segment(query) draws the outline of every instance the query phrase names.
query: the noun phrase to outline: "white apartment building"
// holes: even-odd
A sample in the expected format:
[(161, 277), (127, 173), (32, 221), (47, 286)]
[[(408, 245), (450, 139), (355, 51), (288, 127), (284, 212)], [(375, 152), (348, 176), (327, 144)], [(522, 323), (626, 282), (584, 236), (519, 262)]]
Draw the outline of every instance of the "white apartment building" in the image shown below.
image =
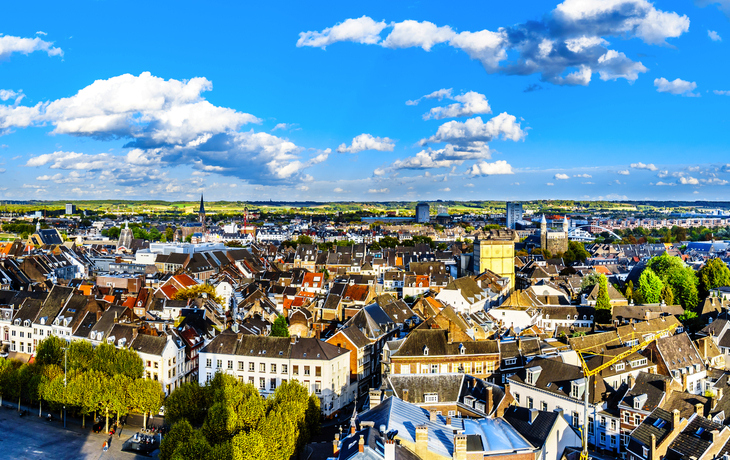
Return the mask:
[(327, 416), (347, 405), (352, 399), (347, 390), (350, 384), (350, 351), (313, 338), (291, 338), (269, 337), (246, 335), (227, 330), (217, 336), (199, 352), (199, 381), (202, 385), (218, 372), (225, 372), (236, 377), (241, 382), (253, 384), (264, 397), (273, 394), (278, 386), (285, 382), (296, 380), (307, 388), (320, 399), (322, 413)]
[(131, 343), (130, 348), (138, 353), (143, 362), (145, 378), (159, 381), (166, 395), (168, 395), (181, 384), (185, 375), (185, 348), (180, 338), (172, 334), (157, 336), (138, 334)]

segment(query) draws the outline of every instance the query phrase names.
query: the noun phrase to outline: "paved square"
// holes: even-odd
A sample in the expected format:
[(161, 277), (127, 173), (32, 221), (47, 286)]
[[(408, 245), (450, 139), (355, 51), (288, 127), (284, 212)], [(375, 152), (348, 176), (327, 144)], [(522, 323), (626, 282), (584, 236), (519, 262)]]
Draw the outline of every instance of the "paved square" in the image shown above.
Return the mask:
[(45, 460), (80, 459), (113, 459), (126, 460), (154, 458), (121, 451), (123, 443), (137, 431), (129, 426), (124, 429), (122, 438), (114, 436), (108, 452), (103, 452), (102, 447), (105, 440), (109, 439), (108, 435), (92, 433), (90, 423), (85, 431), (75, 425), (65, 430), (59, 421), (48, 422), (32, 413), (20, 418), (15, 410), (1, 407), (0, 415), (0, 458), (15, 459), (41, 459)]

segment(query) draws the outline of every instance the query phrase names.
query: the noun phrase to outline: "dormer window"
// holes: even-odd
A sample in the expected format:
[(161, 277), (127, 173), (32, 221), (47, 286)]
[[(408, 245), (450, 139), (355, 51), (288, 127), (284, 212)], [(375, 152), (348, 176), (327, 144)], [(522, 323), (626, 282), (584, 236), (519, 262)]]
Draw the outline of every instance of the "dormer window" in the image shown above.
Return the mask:
[(121, 347), (125, 346), (126, 342), (126, 338), (120, 338), (118, 342), (118, 346)]
[(582, 397), (585, 387), (585, 379), (579, 379), (571, 382), (571, 394), (570, 392), (571, 397), (578, 399)]
[(429, 350), (428, 346), (424, 346), (423, 348), (423, 352), (424, 356), (427, 356), (429, 354)]
[(459, 345), (459, 353), (462, 355), (466, 354), (465, 353), (465, 347), (461, 342)]
[(537, 366), (526, 369), (526, 382), (531, 385), (536, 385), (536, 383), (542, 370), (541, 366)]
[(14, 323), (16, 326), (20, 326), (21, 322), (20, 323), (20, 319), (16, 319), (14, 322)]
[(31, 322), (29, 320), (25, 320), (24, 323), (24, 327), (29, 327), (31, 326)]
[(633, 408), (636, 410), (641, 410), (643, 407), (647, 399), (647, 395), (646, 394), (642, 394), (635, 397), (634, 396), (633, 404)]

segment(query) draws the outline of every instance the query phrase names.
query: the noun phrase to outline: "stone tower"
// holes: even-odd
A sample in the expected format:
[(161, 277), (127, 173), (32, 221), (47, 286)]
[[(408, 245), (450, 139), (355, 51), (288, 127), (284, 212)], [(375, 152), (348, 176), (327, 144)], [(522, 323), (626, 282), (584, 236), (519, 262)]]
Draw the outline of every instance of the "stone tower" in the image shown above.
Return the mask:
[(540, 234), (541, 248), (547, 248), (547, 223), (544, 213), (540, 222)]

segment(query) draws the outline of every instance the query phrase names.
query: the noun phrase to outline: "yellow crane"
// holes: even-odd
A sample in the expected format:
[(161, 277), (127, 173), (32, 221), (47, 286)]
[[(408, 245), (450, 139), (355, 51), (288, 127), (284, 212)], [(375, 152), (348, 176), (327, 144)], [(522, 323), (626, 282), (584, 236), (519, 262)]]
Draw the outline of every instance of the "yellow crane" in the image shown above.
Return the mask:
[(588, 357), (600, 355), (591, 351), (594, 347), (578, 350), (576, 350), (580, 360), (583, 371), (585, 383), (584, 400), (584, 410), (583, 427), (581, 428), (582, 446), (582, 450), (580, 460), (588, 460), (588, 428), (587, 430), (588, 421), (590, 377), (597, 375), (603, 370), (622, 360), (644, 348), (658, 338), (671, 333), (678, 325), (676, 322), (668, 327), (659, 331), (652, 333), (651, 337), (635, 345), (615, 356), (611, 359), (590, 370), (583, 356), (584, 352)]

